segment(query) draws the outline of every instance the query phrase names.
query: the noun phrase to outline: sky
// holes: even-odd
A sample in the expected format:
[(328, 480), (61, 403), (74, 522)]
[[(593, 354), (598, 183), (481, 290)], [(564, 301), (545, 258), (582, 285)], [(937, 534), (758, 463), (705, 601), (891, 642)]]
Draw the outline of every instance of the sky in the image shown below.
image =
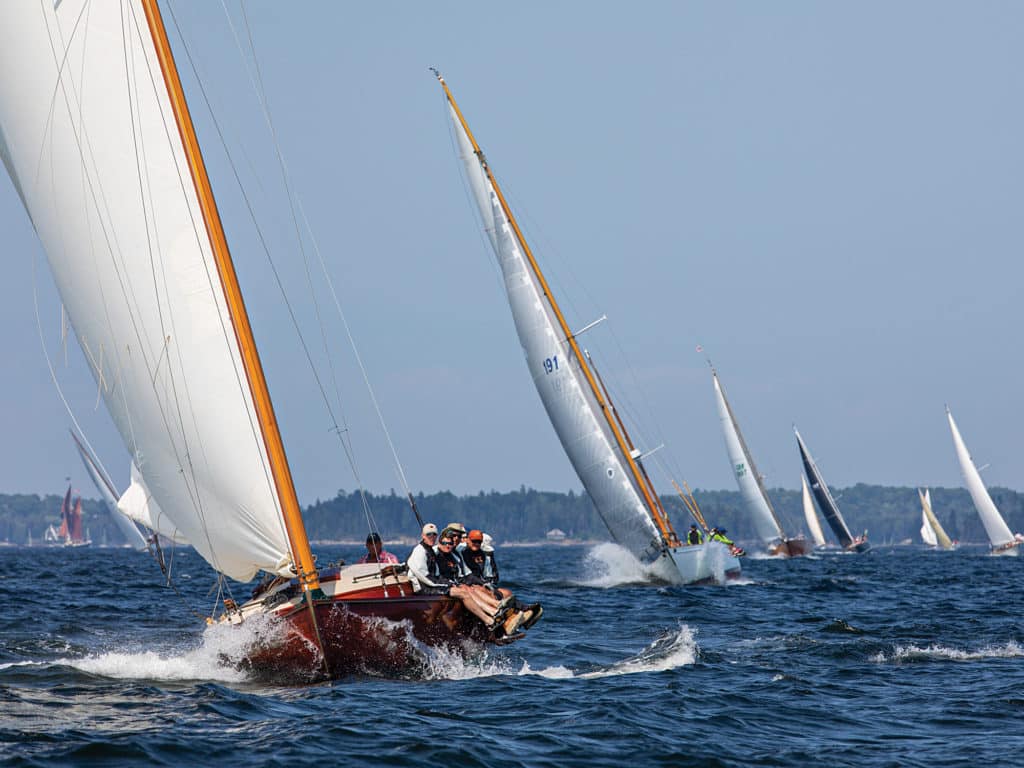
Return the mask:
[[(734, 489), (705, 356), (714, 362), (751, 450), (770, 487), (798, 488), (801, 469), (792, 427), (796, 424), (830, 484), (959, 486), (960, 477), (943, 409), (948, 402), (987, 484), (1022, 489), (1020, 346), (1024, 185), (1024, 5), (1013, 3), (522, 2), (517, 4), (252, 2), (244, 8), (281, 155), (327, 267), (410, 485), (414, 491), (580, 490), (526, 371), (498, 272), (462, 178), (440, 89), (427, 67), (442, 70), (574, 328), (609, 317), (583, 336), (641, 448), (661, 448), (653, 478), (660, 492), (671, 492), (670, 475), (699, 489)], [(219, 3), (162, 3), (231, 243), (300, 497), (305, 504), (362, 485), (375, 493), (403, 487), (334, 305), (312, 303), (276, 152), (227, 18)], [(2, 178), (0, 204), (5, 268), (0, 287), (0, 351), (5, 362), (0, 401), (0, 492), (59, 493), (67, 476), (91, 492), (67, 432), (70, 421), (46, 366), (44, 342), (69, 402), (117, 484), (127, 485), (129, 460), (73, 339), (62, 350), (59, 302), (41, 248), (8, 179)], [(325, 328), (357, 470), (347, 460), (233, 180), (241, 177), (322, 375)], [(236, 33), (245, 37), (245, 21), (237, 3), (225, 0)]]

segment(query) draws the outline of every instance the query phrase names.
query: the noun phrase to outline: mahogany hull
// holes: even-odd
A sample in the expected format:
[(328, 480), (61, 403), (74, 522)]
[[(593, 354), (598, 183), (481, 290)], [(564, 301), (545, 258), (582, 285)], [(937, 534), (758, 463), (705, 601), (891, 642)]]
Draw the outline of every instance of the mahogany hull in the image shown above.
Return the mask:
[[(490, 632), (456, 600), (442, 595), (416, 595), (407, 596), (315, 600), (314, 604), (319, 640), (307, 602), (301, 603), (279, 617), (284, 626), (278, 626), (267, 641), (254, 644), (240, 665), (263, 679), (286, 681), (310, 681), (354, 675), (417, 676), (425, 670), (428, 663), (426, 648), (441, 648), (463, 656), (494, 640)], [(319, 650), (322, 642), (324, 655)]]
[(802, 537), (797, 538), (787, 539), (780, 542), (769, 549), (770, 554), (783, 557), (798, 557), (808, 555), (812, 550), (812, 544)]

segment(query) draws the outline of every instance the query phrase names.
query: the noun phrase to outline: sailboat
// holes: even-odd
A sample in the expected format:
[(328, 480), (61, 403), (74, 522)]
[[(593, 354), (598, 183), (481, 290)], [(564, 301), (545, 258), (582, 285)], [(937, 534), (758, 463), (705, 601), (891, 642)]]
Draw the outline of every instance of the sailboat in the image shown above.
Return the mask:
[(849, 551), (860, 553), (866, 552), (870, 548), (866, 532), (861, 536), (853, 537), (839, 509), (806, 446), (798, 430), (794, 426), (794, 432), (798, 441), (798, 445), (806, 476), (819, 508), (843, 548)]
[(923, 542), (933, 547), (939, 547), (944, 550), (953, 550), (954, 545), (935, 515), (932, 509), (929, 489), (918, 489), (919, 498), (922, 506), (922, 525), (921, 534)]
[(459, 151), (485, 229), (504, 276), (509, 304), (532, 379), (566, 454), (614, 540), (642, 562), (654, 566), (660, 577), (683, 584), (713, 581), (741, 574), (739, 560), (718, 540), (688, 547), (680, 541), (643, 465), (643, 452), (635, 447), (589, 357), (583, 352), (577, 337), (584, 331), (572, 332), (482, 152), (457, 105), (445, 80), (435, 71), (447, 101)]
[(711, 370), (718, 409), (727, 450), (736, 480), (746, 507), (759, 537), (771, 555), (787, 557), (806, 555), (810, 550), (809, 542), (801, 535), (793, 538), (787, 537), (769, 498), (761, 476), (758, 472), (713, 365)]
[(1019, 546), (1024, 540), (1019, 534), (1014, 535), (1011, 531), (989, 495), (987, 490), (961, 436), (948, 406), (946, 412), (958, 460), (963, 478), (990, 542), (992, 554), (1017, 556)]
[(144, 551), (148, 549), (147, 542), (133, 521), (118, 508), (118, 495), (111, 480), (102, 466), (73, 431), (71, 435), (77, 450), (89, 475), (100, 494), (112, 520), (121, 532), (127, 544), (137, 550)]
[(801, 474), (802, 494), (802, 503), (805, 520), (816, 548), (826, 546), (826, 541), (814, 505), (805, 475)]
[(236, 625), (267, 618), (276, 629), (247, 656), (251, 668), (287, 678), (335, 677), (357, 671), (405, 670), (423, 664), (419, 644), (464, 648), (465, 644), (503, 641), (448, 596), (418, 592), (405, 567), (364, 564), (318, 569), (309, 543), (282, 438), (219, 213), (157, 0), (128, 0), (118, 3), (63, 2), (0, 4), (0, 157), (41, 241), (63, 303), (106, 406), (149, 493), (174, 526), (219, 575), (247, 583), (262, 571), (272, 577), (244, 604), (228, 598), (210, 622)]

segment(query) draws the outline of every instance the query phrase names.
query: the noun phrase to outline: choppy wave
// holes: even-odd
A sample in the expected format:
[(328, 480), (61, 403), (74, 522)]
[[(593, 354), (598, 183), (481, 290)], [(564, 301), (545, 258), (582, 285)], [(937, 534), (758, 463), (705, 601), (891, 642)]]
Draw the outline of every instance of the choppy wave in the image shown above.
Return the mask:
[(934, 644), (923, 647), (912, 645), (896, 645), (890, 653), (880, 652), (869, 659), (876, 663), (896, 663), (934, 660), (969, 661), (1004, 658), (1016, 658), (1024, 656), (1024, 647), (1014, 641), (1009, 641), (1005, 644), (985, 646), (975, 650), (967, 650)]
[(574, 582), (580, 586), (603, 588), (609, 588), (631, 584), (648, 583), (654, 581), (662, 581), (652, 568), (641, 562), (627, 550), (613, 543), (602, 543), (589, 550), (584, 557), (583, 566), (584, 579)]

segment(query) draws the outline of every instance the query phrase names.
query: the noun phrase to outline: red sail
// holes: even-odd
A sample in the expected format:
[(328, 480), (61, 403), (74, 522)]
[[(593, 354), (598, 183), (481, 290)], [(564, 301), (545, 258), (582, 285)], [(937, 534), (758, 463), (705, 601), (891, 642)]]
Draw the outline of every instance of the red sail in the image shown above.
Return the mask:
[(72, 512), (70, 516), (71, 520), (71, 542), (76, 543), (84, 541), (82, 529), (82, 516), (81, 499), (80, 497), (75, 500), (75, 504)]
[(69, 537), (69, 519), (71, 512), (71, 501), (72, 489), (70, 484), (62, 503), (61, 512), (61, 525), (58, 534), (60, 539), (66, 541)]

